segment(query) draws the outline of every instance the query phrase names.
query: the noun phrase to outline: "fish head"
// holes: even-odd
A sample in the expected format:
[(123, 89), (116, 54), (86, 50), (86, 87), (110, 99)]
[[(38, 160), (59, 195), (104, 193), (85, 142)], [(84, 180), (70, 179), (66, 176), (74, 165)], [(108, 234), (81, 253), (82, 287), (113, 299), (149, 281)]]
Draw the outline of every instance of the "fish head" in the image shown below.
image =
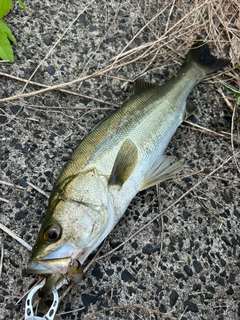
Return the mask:
[(114, 217), (113, 206), (107, 188), (107, 182), (93, 170), (90, 172), (73, 177), (67, 184), (60, 193), (57, 192), (50, 200), (48, 210), (39, 233), (28, 264), (27, 271), (29, 273), (42, 274), (65, 275), (74, 281), (80, 281), (82, 277), (82, 264), (90, 253), (99, 245), (114, 226)]

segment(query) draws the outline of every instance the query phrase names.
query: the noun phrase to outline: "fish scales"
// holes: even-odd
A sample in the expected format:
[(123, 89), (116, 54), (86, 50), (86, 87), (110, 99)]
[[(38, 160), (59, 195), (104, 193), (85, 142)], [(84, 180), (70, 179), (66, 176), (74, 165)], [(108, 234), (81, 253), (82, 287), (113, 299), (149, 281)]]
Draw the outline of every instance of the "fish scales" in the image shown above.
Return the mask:
[(80, 281), (82, 273), (81, 266), (89, 255), (104, 239), (110, 232), (122, 215), (137, 192), (170, 178), (183, 167), (181, 161), (174, 162), (172, 157), (165, 156), (164, 152), (175, 131), (185, 118), (188, 111), (186, 107), (186, 99), (198, 81), (206, 75), (224, 67), (230, 62), (226, 59), (217, 58), (211, 54), (207, 45), (197, 41), (190, 50), (183, 65), (177, 75), (161, 86), (154, 86), (138, 81), (135, 86), (135, 93), (124, 105), (98, 124), (81, 142), (63, 169), (52, 190), (46, 215), (30, 258), (27, 271), (31, 273), (50, 274), (54, 275), (49, 278), (42, 290), (42, 294), (48, 294), (62, 276), (66, 275), (74, 281)]
[[(125, 105), (103, 122), (101, 126), (97, 126), (83, 141), (72, 155), (71, 161), (63, 171), (56, 184), (61, 184), (64, 179), (70, 175), (78, 174), (80, 170), (86, 167), (94, 165), (99, 168), (103, 167), (101, 171), (103, 175), (110, 175), (112, 166), (123, 139), (128, 137), (133, 140), (145, 157), (149, 157), (150, 146), (145, 147), (148, 140), (153, 144), (157, 145), (162, 136), (167, 137), (163, 146), (164, 150), (178, 126), (183, 120), (185, 113), (185, 100), (202, 74), (202, 70), (197, 68), (194, 70), (182, 70), (182, 74), (181, 79), (173, 79), (172, 89), (165, 86), (153, 88), (148, 92), (132, 97)], [(176, 108), (178, 108), (178, 114), (174, 117)], [(107, 152), (111, 149), (111, 157)], [(151, 132), (149, 129), (149, 122), (151, 125)], [(175, 86), (180, 82), (181, 85)], [(171, 130), (167, 129), (171, 126)]]

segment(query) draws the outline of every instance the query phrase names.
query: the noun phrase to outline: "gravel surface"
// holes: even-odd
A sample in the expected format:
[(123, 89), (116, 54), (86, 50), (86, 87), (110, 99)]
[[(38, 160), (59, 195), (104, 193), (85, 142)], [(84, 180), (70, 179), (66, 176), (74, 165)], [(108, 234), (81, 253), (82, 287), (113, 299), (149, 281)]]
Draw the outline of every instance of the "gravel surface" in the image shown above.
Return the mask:
[[(161, 216), (115, 251), (93, 263), (80, 284), (74, 286), (61, 302), (56, 319), (202, 319), (236, 320), (240, 318), (239, 272), (240, 264), (240, 242), (239, 173), (233, 158), (167, 211), (169, 206), (192, 187), (223, 163), (232, 153), (230, 137), (232, 112), (217, 91), (216, 79), (210, 78), (200, 83), (191, 93), (190, 98), (199, 108), (190, 121), (216, 132), (225, 132), (225, 138), (193, 130), (193, 126), (185, 123), (177, 130), (166, 152), (185, 160), (186, 166), (176, 179), (141, 192), (134, 198), (125, 214), (108, 237), (100, 252), (99, 257), (114, 249), (158, 214), (164, 212)], [(103, 76), (88, 79), (65, 89), (82, 95), (75, 95), (65, 92), (53, 91), (4, 103), (0, 105), (1, 145), (0, 197), (4, 200), (0, 203), (0, 222), (33, 246), (45, 213), (48, 195), (61, 169), (76, 146), (98, 121), (122, 104), (132, 93), (131, 81), (140, 76), (149, 81), (160, 84), (174, 74), (178, 69), (189, 47), (182, 45), (181, 50), (177, 50), (179, 43), (170, 33), (168, 46), (160, 46), (155, 59), (153, 54), (136, 62), (118, 68)], [(18, 41), (18, 46), (14, 47), (15, 63), (0, 63), (0, 71), (27, 80), (45, 56), (49, 54), (31, 80), (49, 87), (89, 75), (109, 65), (134, 37), (127, 50), (133, 49), (157, 39), (163, 34), (167, 25), (180, 20), (183, 14), (192, 5), (192, 1), (179, 1), (168, 20), (170, 7), (139, 34), (141, 28), (166, 6), (165, 2), (150, 0), (95, 1), (79, 15), (76, 21), (51, 52), (54, 45), (78, 15), (90, 2), (73, 0), (31, 1), (26, 0), (27, 14), (17, 6), (5, 19)], [(0, 319), (19, 320), (24, 313), (25, 294), (41, 277), (24, 274), (29, 255), (29, 251), (0, 229), (0, 243), (3, 247), (2, 274), (0, 280)], [(20, 93), (24, 86), (23, 82), (1, 76), (0, 98), (9, 97)], [(47, 311), (51, 300), (40, 301), (39, 316)], [(28, 84), (24, 93), (41, 89), (38, 85)], [(122, 307), (110, 311), (94, 312), (113, 307)], [(240, 129), (237, 119), (234, 124), (234, 132)], [(158, 312), (169, 313), (162, 317)], [(224, 53), (226, 58), (228, 54), (226, 46)], [(188, 33), (193, 40), (196, 35)], [(140, 57), (142, 51), (133, 57)]]

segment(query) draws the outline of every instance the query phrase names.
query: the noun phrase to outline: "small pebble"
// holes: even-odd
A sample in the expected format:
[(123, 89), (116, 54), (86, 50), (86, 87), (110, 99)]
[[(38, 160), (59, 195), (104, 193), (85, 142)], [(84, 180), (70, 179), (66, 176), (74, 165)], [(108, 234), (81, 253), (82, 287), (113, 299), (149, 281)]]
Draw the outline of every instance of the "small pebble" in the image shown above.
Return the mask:
[(54, 75), (55, 73), (55, 68), (54, 67), (50, 65), (50, 66), (47, 67), (46, 70), (50, 75)]
[(28, 211), (26, 210), (24, 211), (20, 211), (15, 214), (15, 220), (20, 220), (25, 219), (28, 213)]
[(199, 273), (201, 272), (203, 268), (200, 262), (195, 260), (193, 262), (193, 266), (196, 272)]
[(137, 282), (137, 280), (135, 276), (131, 274), (128, 270), (125, 269), (122, 273), (121, 275), (121, 279), (125, 282), (131, 283), (132, 282)]
[(198, 312), (198, 306), (194, 303), (188, 300), (187, 300), (185, 301), (184, 302), (184, 309), (186, 309), (186, 312), (190, 311), (195, 313)]
[(188, 276), (192, 276), (193, 274), (193, 272), (191, 268), (187, 265), (185, 265), (183, 269), (184, 269), (184, 270)]
[(169, 298), (170, 296), (170, 303), (171, 307), (175, 305), (177, 301), (179, 296), (177, 292), (175, 290), (171, 290), (173, 291), (171, 292)]

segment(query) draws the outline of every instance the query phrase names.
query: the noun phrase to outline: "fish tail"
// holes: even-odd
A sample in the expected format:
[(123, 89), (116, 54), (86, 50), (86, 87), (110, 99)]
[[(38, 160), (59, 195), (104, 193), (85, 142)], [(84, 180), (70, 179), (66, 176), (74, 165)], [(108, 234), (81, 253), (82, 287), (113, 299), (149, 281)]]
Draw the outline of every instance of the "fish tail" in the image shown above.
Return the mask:
[(230, 60), (229, 59), (219, 58), (211, 54), (208, 44), (202, 42), (202, 41), (194, 43), (187, 56), (185, 62), (188, 63), (194, 62), (198, 64), (201, 69), (203, 69), (206, 75), (209, 74), (213, 73), (223, 68), (229, 64)]

